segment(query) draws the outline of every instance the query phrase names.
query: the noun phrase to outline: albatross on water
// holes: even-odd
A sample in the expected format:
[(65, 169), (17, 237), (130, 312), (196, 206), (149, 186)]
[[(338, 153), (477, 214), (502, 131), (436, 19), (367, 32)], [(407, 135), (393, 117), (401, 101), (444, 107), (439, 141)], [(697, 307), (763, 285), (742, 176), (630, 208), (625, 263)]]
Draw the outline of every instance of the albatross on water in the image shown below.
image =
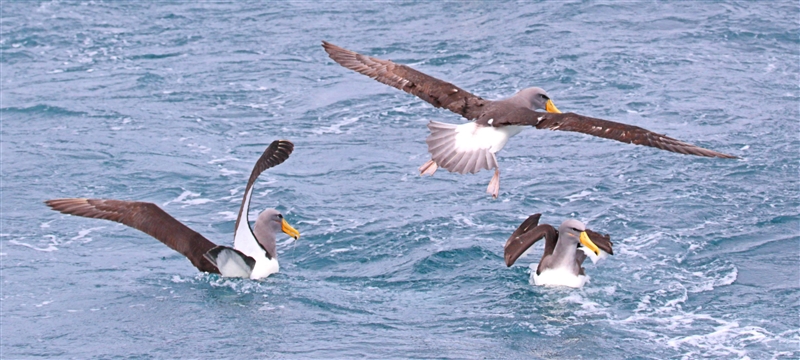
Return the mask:
[(250, 201), (254, 183), (262, 172), (285, 161), (293, 151), (293, 143), (283, 140), (277, 140), (270, 144), (256, 163), (249, 178), (236, 222), (234, 237), (234, 247), (218, 246), (169, 215), (153, 203), (105, 199), (72, 198), (47, 200), (45, 203), (54, 210), (67, 214), (109, 220), (121, 223), (146, 233), (187, 257), (195, 267), (201, 271), (220, 274), (225, 277), (240, 277), (254, 279), (261, 279), (279, 271), (276, 248), (276, 236), (278, 232), (283, 232), (295, 239), (299, 239), (300, 233), (289, 225), (280, 212), (274, 209), (268, 209), (260, 213), (252, 229), (248, 217)]
[(545, 245), (544, 252), (536, 270), (532, 275), (535, 285), (555, 286), (582, 287), (587, 279), (582, 264), (588, 254), (594, 260), (613, 253), (612, 245), (609, 235), (602, 235), (587, 229), (582, 222), (572, 219), (564, 221), (557, 231), (553, 226), (546, 224), (538, 224), (541, 214), (534, 214), (527, 218), (514, 232), (507, 241), (504, 247), (504, 254), (505, 262), (508, 267), (512, 266), (516, 260), (540, 239), (545, 238)]
[[(696, 146), (635, 126), (569, 113), (561, 113), (544, 90), (537, 87), (523, 89), (507, 99), (492, 101), (483, 99), (449, 83), (424, 74), (407, 66), (357, 53), (323, 41), (322, 45), (332, 60), (345, 67), (368, 76), (380, 82), (417, 96), (436, 107), (445, 108), (472, 121), (459, 125), (431, 121), (428, 126), (431, 132), (426, 141), (432, 159), (419, 168), (421, 174), (433, 175), (439, 167), (462, 174), (494, 169), (494, 174), (486, 190), (496, 199), (499, 193), (499, 168), (495, 154), (502, 149), (510, 138), (523, 130), (526, 125), (544, 129), (578, 132), (632, 144), (649, 146), (678, 153), (709, 157), (732, 158), (736, 157)], [(547, 112), (535, 112), (543, 109)]]

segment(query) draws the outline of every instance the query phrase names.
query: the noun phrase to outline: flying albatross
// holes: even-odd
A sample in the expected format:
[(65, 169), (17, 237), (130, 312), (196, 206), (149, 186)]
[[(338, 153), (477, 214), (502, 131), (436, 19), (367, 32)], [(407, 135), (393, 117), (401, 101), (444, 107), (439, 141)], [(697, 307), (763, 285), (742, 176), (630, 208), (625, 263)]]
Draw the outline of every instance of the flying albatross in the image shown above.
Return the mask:
[(256, 163), (249, 178), (236, 222), (234, 237), (234, 247), (218, 246), (180, 222), (152, 203), (105, 199), (72, 198), (48, 200), (44, 202), (54, 210), (67, 214), (109, 220), (121, 223), (146, 233), (187, 257), (196, 268), (203, 272), (218, 273), (225, 277), (240, 277), (254, 279), (261, 279), (279, 271), (276, 248), (276, 235), (280, 230), (295, 239), (299, 239), (300, 233), (289, 225), (280, 212), (274, 209), (267, 209), (260, 213), (252, 229), (248, 217), (250, 201), (254, 183), (262, 172), (285, 161), (293, 151), (293, 143), (283, 140), (277, 140), (270, 144)]
[(594, 262), (597, 258), (602, 258), (609, 254), (613, 255), (612, 243), (609, 236), (600, 234), (587, 229), (582, 222), (572, 219), (564, 221), (558, 230), (548, 224), (538, 224), (541, 214), (535, 214), (528, 217), (514, 232), (507, 241), (504, 247), (504, 254), (505, 262), (508, 267), (512, 266), (516, 260), (540, 239), (545, 238), (545, 246), (543, 254), (536, 271), (532, 276), (535, 285), (551, 285), (575, 287), (581, 287), (587, 280), (582, 265), (588, 254)]
[[(732, 158), (736, 157), (696, 146), (635, 126), (585, 116), (573, 113), (561, 113), (544, 90), (537, 87), (523, 89), (507, 99), (493, 101), (483, 99), (449, 83), (430, 76), (404, 65), (360, 54), (323, 41), (322, 45), (331, 58), (340, 65), (416, 96), (438, 108), (445, 108), (472, 121), (459, 125), (431, 121), (428, 125), (431, 134), (425, 139), (432, 158), (419, 168), (421, 174), (433, 175), (439, 167), (462, 174), (494, 169), (494, 174), (486, 190), (495, 198), (499, 195), (499, 168), (495, 154), (502, 149), (510, 138), (523, 130), (526, 125), (544, 129), (578, 132), (632, 144), (649, 146), (678, 153), (709, 157)], [(540, 109), (547, 112), (535, 112)]]

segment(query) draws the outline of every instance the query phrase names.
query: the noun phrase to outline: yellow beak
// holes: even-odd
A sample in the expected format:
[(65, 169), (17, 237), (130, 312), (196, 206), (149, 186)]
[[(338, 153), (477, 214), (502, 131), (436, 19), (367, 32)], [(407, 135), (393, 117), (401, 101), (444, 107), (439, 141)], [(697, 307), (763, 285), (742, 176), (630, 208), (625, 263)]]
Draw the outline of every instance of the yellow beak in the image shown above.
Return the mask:
[(546, 103), (546, 111), (552, 113), (561, 113), (561, 111), (554, 105), (553, 101), (548, 99)]
[(300, 238), (300, 233), (290, 225), (288, 223), (285, 219), (283, 220), (282, 221), (282, 228), (281, 230), (288, 235), (296, 240)]
[(580, 235), (580, 242), (586, 247), (593, 251), (596, 255), (600, 255), (600, 249), (591, 241), (589, 237), (585, 231), (582, 231)]

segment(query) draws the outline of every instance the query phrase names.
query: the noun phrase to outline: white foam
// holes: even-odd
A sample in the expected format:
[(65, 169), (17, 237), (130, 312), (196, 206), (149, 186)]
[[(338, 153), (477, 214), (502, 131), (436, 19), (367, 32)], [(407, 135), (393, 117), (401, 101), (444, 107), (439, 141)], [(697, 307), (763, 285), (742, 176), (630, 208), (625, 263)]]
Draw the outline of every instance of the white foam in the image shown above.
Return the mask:
[(580, 311), (575, 311), (575, 315), (581, 316), (585, 316), (603, 314), (607, 313), (606, 309), (598, 303), (590, 300), (584, 297), (577, 292), (571, 292), (568, 296), (558, 300), (558, 302), (562, 304), (566, 304), (570, 303), (579, 305), (581, 309)]
[(225, 211), (221, 212), (216, 213), (223, 216), (223, 221), (227, 221), (236, 220), (238, 214), (231, 211)]
[(52, 243), (48, 244), (48, 246), (43, 248), (39, 247), (23, 242), (15, 240), (10, 240), (9, 242), (10, 244), (15, 245), (27, 247), (36, 250), (36, 251), (47, 252), (57, 251), (58, 249), (55, 245), (57, 244)]
[(232, 161), (241, 161), (237, 158), (233, 157), (225, 157), (223, 158), (216, 158), (209, 161), (208, 160), (208, 164), (212, 164), (221, 163)]
[(581, 193), (571, 195), (566, 197), (569, 201), (569, 202), (573, 202), (580, 199), (585, 197), (593, 193), (593, 192), (588, 190), (584, 190), (580, 192)]
[(359, 117), (354, 117), (352, 118), (345, 118), (341, 121), (337, 123), (331, 125), (327, 127), (319, 127), (312, 130), (314, 134), (320, 135), (328, 133), (338, 134), (342, 134), (343, 132), (341, 129), (341, 127), (357, 122), (359, 119)]
[(453, 216), (454, 221), (459, 222), (469, 227), (476, 227), (476, 224), (470, 219), (462, 214), (457, 214)]
[[(211, 149), (208, 147), (194, 143), (190, 143), (185, 146), (192, 148), (197, 150), (192, 150), (193, 152), (208, 153)], [(200, 119), (198, 119), (198, 122), (200, 122)]]
[[(698, 319), (709, 320), (717, 323), (712, 332), (705, 334), (692, 335), (674, 338), (667, 341), (667, 345), (677, 350), (687, 347), (697, 348), (697, 350), (691, 351), (684, 353), (684, 357), (693, 358), (691, 357), (702, 355), (706, 357), (710, 355), (724, 357), (733, 354), (741, 358), (749, 358), (746, 351), (742, 349), (747, 343), (761, 342), (771, 334), (763, 328), (755, 326), (750, 326), (740, 327), (737, 321), (726, 321), (712, 318), (709, 316), (699, 316)], [(736, 346), (731, 345), (733, 342)]]
[(223, 167), (224, 168), (220, 168), (220, 173), (224, 176), (229, 176), (242, 173), (240, 171), (232, 170), (227, 169)]
[(213, 200), (205, 198), (202, 198), (198, 199), (188, 200), (184, 202), (184, 207), (187, 206), (197, 205), (213, 202)]
[(693, 293), (715, 290), (714, 289), (717, 287), (730, 285), (734, 283), (738, 277), (738, 269), (732, 265), (730, 267), (730, 271), (720, 276), (708, 275), (703, 273), (693, 274), (701, 279), (700, 283), (695, 285), (688, 290)]
[(192, 192), (185, 189), (177, 198), (168, 201), (162, 204), (162, 206), (166, 206), (172, 203), (180, 203), (184, 205), (181, 207), (204, 204), (209, 202), (213, 202), (213, 200), (204, 198), (194, 199), (189, 200), (189, 198), (199, 197), (202, 194)]
[(173, 275), (171, 279), (172, 282), (175, 283), (182, 283), (190, 281), (191, 280), (181, 278), (181, 277), (177, 275)]
[(53, 303), (53, 300), (49, 300), (47, 301), (43, 301), (43, 302), (39, 304), (35, 304), (35, 307), (42, 307), (51, 303)]
[(92, 232), (96, 230), (100, 230), (106, 227), (94, 227), (87, 229), (79, 230), (78, 235), (72, 238), (71, 238), (69, 242), (63, 243), (66, 244), (73, 242), (71, 241), (82, 240), (81, 243), (87, 243), (92, 241), (93, 239), (90, 237), (85, 237), (88, 235)]

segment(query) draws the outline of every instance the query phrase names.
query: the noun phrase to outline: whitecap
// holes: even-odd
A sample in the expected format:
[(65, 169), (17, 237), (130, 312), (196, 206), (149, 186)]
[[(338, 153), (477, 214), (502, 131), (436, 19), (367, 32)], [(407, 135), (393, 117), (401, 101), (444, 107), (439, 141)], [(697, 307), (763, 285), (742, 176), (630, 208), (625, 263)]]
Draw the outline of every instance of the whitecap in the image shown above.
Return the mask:
[(343, 133), (341, 127), (357, 122), (359, 119), (359, 117), (353, 117), (351, 118), (345, 118), (341, 121), (337, 123), (331, 125), (327, 127), (319, 127), (312, 130), (314, 134), (320, 135), (328, 133), (339, 134)]
[(233, 157), (226, 157), (222, 158), (215, 158), (207, 162), (208, 164), (212, 164), (221, 163), (232, 161), (241, 161), (237, 158)]
[(224, 211), (216, 213), (223, 216), (223, 221), (229, 221), (236, 220), (238, 214), (231, 211)]
[(47, 301), (43, 301), (43, 302), (39, 304), (36, 304), (33, 306), (38, 307), (42, 307), (46, 305), (50, 304), (54, 302), (53, 300), (49, 300)]
[(70, 241), (63, 244), (67, 244), (77, 240), (82, 240), (82, 243), (87, 243), (92, 241), (92, 237), (86, 237), (87, 235), (96, 230), (100, 230), (106, 227), (94, 227), (87, 229), (79, 230), (78, 235), (70, 239)]
[(9, 243), (13, 245), (15, 245), (27, 247), (37, 251), (46, 252), (50, 252), (59, 250), (57, 249), (56, 244), (51, 242), (51, 243), (47, 245), (47, 247), (42, 248), (23, 242), (15, 240), (10, 240)]
[(213, 200), (205, 198), (193, 199), (189, 200), (189, 198), (193, 198), (198, 197), (202, 194), (196, 193), (186, 190), (184, 190), (177, 198), (168, 201), (162, 204), (162, 206), (166, 206), (172, 203), (179, 203), (184, 205), (181, 207), (204, 204), (206, 203), (213, 202)]
[(240, 171), (225, 169), (227, 168), (220, 168), (220, 173), (224, 176), (229, 176), (242, 173)]
[(570, 202), (572, 202), (578, 200), (587, 196), (593, 193), (593, 192), (588, 190), (584, 190), (580, 192), (581, 193), (571, 195), (566, 197), (569, 201)]

